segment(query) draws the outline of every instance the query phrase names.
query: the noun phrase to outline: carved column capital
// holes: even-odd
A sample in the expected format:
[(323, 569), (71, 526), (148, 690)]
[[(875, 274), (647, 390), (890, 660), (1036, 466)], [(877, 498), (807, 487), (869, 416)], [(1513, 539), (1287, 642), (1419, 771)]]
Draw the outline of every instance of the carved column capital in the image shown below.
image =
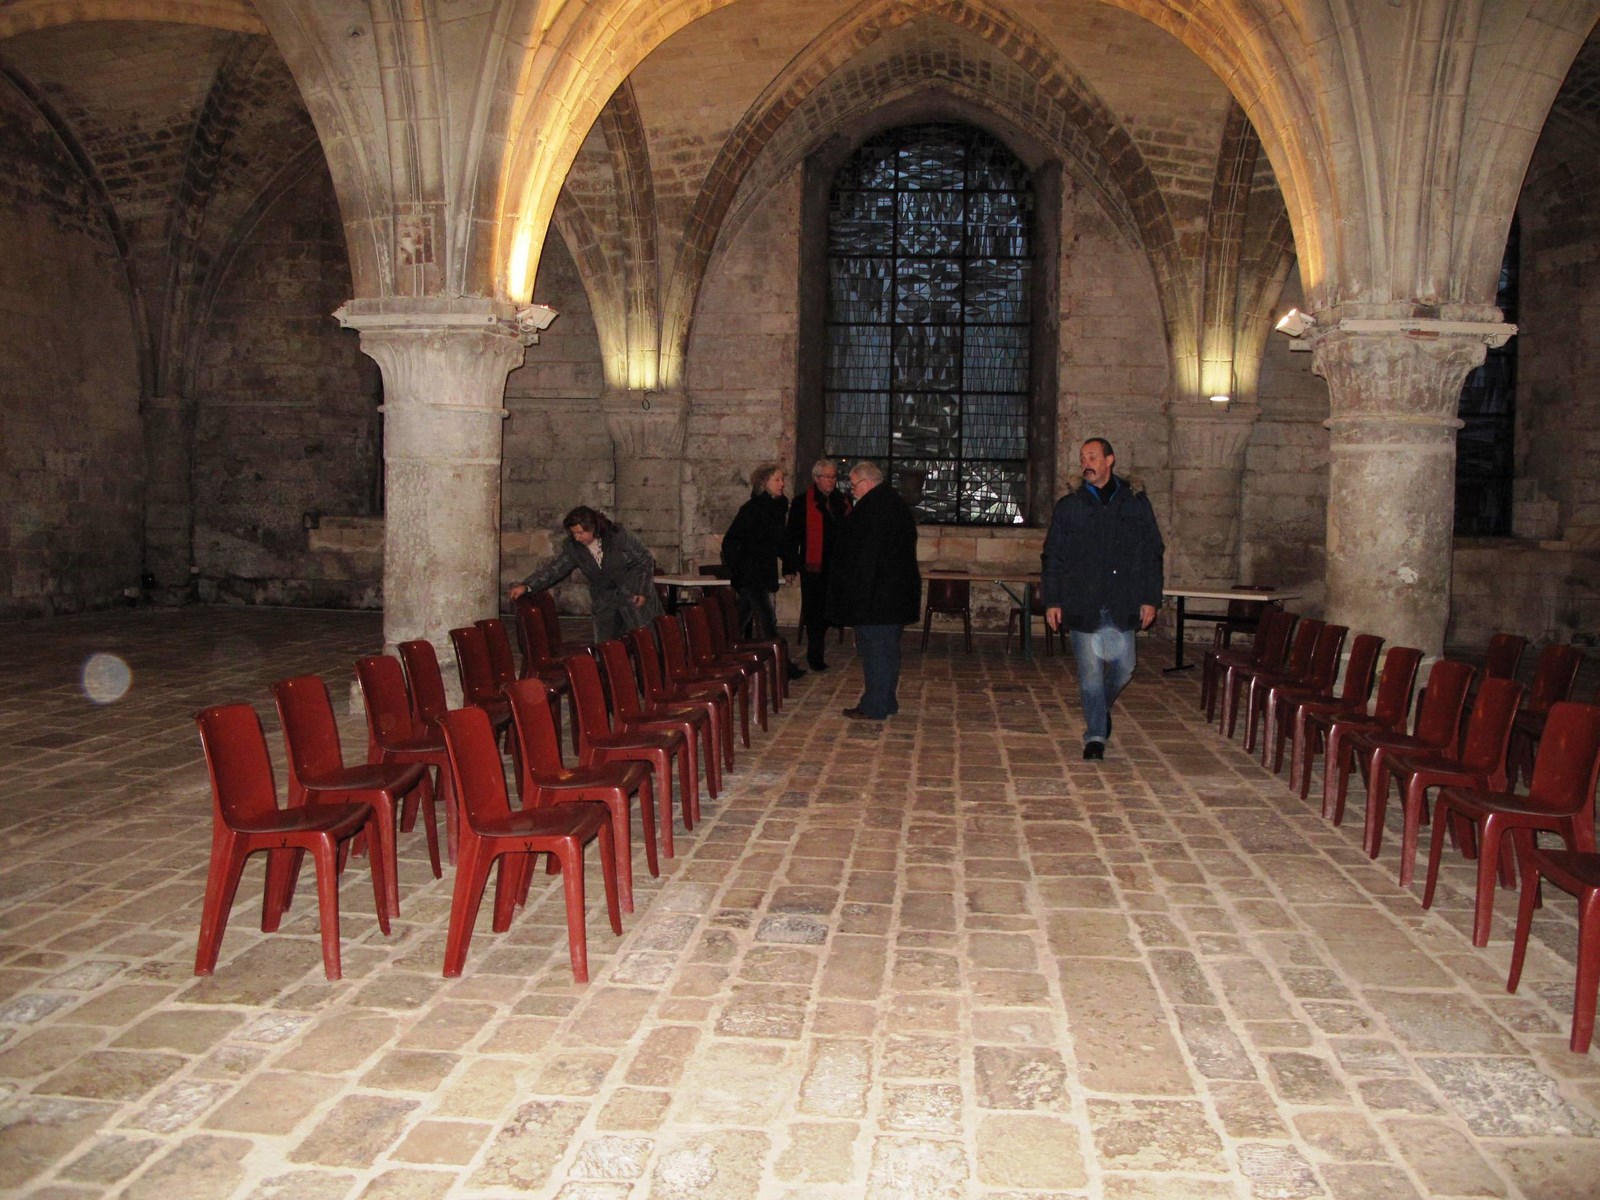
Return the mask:
[(1487, 347), (1484, 334), (1352, 330), (1341, 325), (1317, 337), (1314, 346), (1314, 370), (1328, 381), (1330, 396), (1330, 427), (1337, 435), (1341, 425), (1378, 421), (1459, 427), (1457, 412), (1461, 388), (1468, 373), (1484, 361)]
[(1260, 412), (1259, 406), (1235, 404), (1225, 410), (1212, 406), (1175, 410), (1171, 414), (1170, 461), (1174, 470), (1217, 470), (1242, 472), (1248, 443)]
[(688, 397), (682, 392), (669, 392), (640, 389), (609, 389), (600, 398), (609, 434), (619, 455), (640, 459), (679, 459), (684, 452), (689, 406)]

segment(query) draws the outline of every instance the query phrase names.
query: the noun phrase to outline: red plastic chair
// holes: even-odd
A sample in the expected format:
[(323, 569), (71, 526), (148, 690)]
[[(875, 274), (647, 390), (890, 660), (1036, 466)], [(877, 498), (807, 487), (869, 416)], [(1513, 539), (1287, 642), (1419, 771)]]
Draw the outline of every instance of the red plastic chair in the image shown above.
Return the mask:
[(920, 649), (926, 652), (931, 630), (931, 622), (934, 615), (959, 616), (963, 624), (965, 652), (970, 654), (972, 650), (972, 634), (970, 597), (971, 581), (963, 579), (956, 580), (936, 578), (929, 578), (927, 582)]
[[(211, 784), (213, 803), (213, 836), (195, 964), (195, 975), (212, 975), (246, 858), (257, 851), (269, 851), (269, 879), (273, 860), (297, 851), (310, 851), (315, 862), (325, 976), (330, 980), (341, 979), (338, 886), (341, 844), (365, 833), (372, 845), (378, 844), (378, 829), (372, 807), (364, 803), (316, 804), (280, 810), (269, 755), (258, 714), (247, 704), (208, 707), (196, 716)], [(384, 855), (372, 853), (370, 860), (378, 925), (386, 936), (389, 932)], [(270, 886), (264, 889), (261, 930), (268, 933), (278, 930), (283, 910)]]
[(563, 659), (573, 653), (583, 652), (592, 654), (595, 650), (594, 644), (580, 639), (575, 641), (564, 637), (553, 593), (547, 590), (527, 594), (538, 613), (544, 628), (550, 654), (559, 659)]
[[(601, 643), (599, 647), (611, 699), (614, 720), (626, 729), (678, 729), (692, 745), (698, 740), (708, 791), (712, 799), (717, 798), (721, 784), (721, 727), (713, 704), (706, 701), (644, 706), (626, 642), (615, 639)], [(699, 800), (697, 787), (680, 810), (686, 829), (692, 829), (699, 818)]]
[(513, 603), (522, 656), (521, 679), (538, 678), (551, 693), (552, 718), (560, 725), (560, 697), (565, 696), (568, 702), (569, 734), (574, 754), (578, 752), (578, 715), (576, 705), (572, 698), (563, 660), (550, 638), (541, 607), (532, 593), (525, 593)]
[[(1323, 693), (1331, 688), (1338, 671), (1344, 641), (1348, 633), (1348, 626), (1330, 625), (1319, 621), (1302, 623), (1301, 634), (1309, 623), (1315, 630), (1310, 652), (1305, 662), (1298, 666), (1293, 655), (1288, 666), (1281, 672), (1255, 671), (1250, 674), (1246, 696), (1246, 727), (1243, 744), (1245, 752), (1254, 752), (1257, 725), (1268, 726), (1274, 691), (1297, 689)], [(1265, 735), (1269, 730), (1263, 729), (1262, 760), (1266, 766), (1271, 738)]]
[(719, 653), (713, 643), (711, 614), (706, 604), (696, 604), (680, 609), (681, 626), (684, 635), (689, 667), (702, 671), (734, 671), (742, 675), (746, 692), (753, 692), (752, 706), (762, 730), (768, 729), (767, 713), (770, 706), (773, 712), (779, 711), (781, 702), (757, 654), (734, 652)]
[(524, 810), (578, 802), (601, 801), (609, 810), (614, 834), (622, 910), (633, 912), (632, 862), (630, 832), (632, 795), (639, 796), (648, 866), (652, 876), (659, 875), (655, 835), (655, 814), (651, 770), (645, 763), (633, 762), (592, 767), (566, 768), (562, 762), (558, 732), (549, 711), (549, 691), (539, 679), (519, 680), (506, 690), (521, 751), (521, 769), (518, 775), (518, 789)]
[(1600, 777), (1600, 707), (1566, 702), (1552, 706), (1536, 760), (1528, 795), (1445, 788), (1437, 799), (1423, 902), (1424, 907), (1431, 906), (1441, 857), (1447, 814), (1476, 826), (1478, 849), (1473, 945), (1486, 946), (1491, 923), (1496, 870), (1502, 866), (1502, 838), (1510, 832), (1521, 862), (1530, 862), (1536, 830), (1559, 834), (1568, 849), (1591, 853), (1596, 851), (1594, 816), (1595, 789)]
[(653, 621), (666, 686), (675, 689), (697, 690), (709, 685), (721, 693), (730, 710), (736, 703), (739, 711), (741, 739), (744, 746), (750, 746), (750, 689), (744, 672), (734, 669), (721, 670), (701, 668), (690, 664), (683, 625), (682, 612), (676, 616), (661, 616)]
[(1270, 666), (1280, 664), (1286, 651), (1290, 634), (1298, 616), (1273, 605), (1268, 608), (1261, 618), (1250, 646), (1244, 649), (1214, 648), (1204, 653), (1201, 665), (1201, 692), (1200, 703), (1205, 712), (1208, 723), (1215, 720), (1218, 693), (1228, 668), (1233, 665), (1256, 666)]
[[(1323, 816), (1337, 825), (1341, 824), (1352, 767), (1359, 767), (1361, 775), (1369, 780), (1387, 756), (1398, 753), (1434, 751), (1453, 755), (1459, 743), (1461, 718), (1467, 692), (1475, 672), (1471, 665), (1442, 659), (1434, 664), (1418, 708), (1412, 734), (1368, 728), (1351, 728), (1341, 733), (1338, 722), (1330, 733), (1324, 772)], [(1369, 822), (1363, 843), (1369, 855), (1375, 858), (1381, 838), (1381, 824), (1374, 830)]]
[(1391, 777), (1398, 785), (1403, 801), (1402, 855), (1399, 874), (1400, 885), (1407, 888), (1412, 881), (1421, 824), (1428, 819), (1426, 796), (1431, 788), (1452, 786), (1491, 791), (1506, 788), (1507, 749), (1512, 722), (1522, 695), (1522, 687), (1512, 679), (1486, 679), (1478, 691), (1459, 753), (1417, 752), (1379, 755), (1369, 778), (1365, 837), (1370, 857), (1377, 858)]
[[(1331, 676), (1324, 683), (1317, 669), (1313, 668), (1313, 682), (1303, 687), (1276, 685), (1269, 690), (1265, 709), (1262, 760), (1276, 775), (1282, 768), (1286, 744), (1297, 726), (1302, 708), (1307, 705), (1342, 706), (1345, 711), (1363, 711), (1370, 696), (1383, 639), (1371, 634), (1359, 634), (1355, 639), (1345, 670), (1344, 680), (1337, 695), (1333, 690)], [(1296, 759), (1291, 755), (1290, 780), (1296, 779)], [(1336, 652), (1333, 665), (1335, 676), (1338, 668), (1338, 656)], [(1329, 626), (1324, 630), (1339, 630), (1340, 626)]]
[(449, 707), (435, 648), (429, 640), (416, 639), (400, 643), (397, 648), (405, 673), (415, 722), (424, 728), (436, 732), (440, 720)]
[(501, 693), (501, 685), (496, 678), (484, 632), (475, 625), (450, 629), (449, 635), (456, 654), (458, 674), (465, 703), (484, 709), (497, 732), (508, 727), (510, 720), (509, 706)]
[(1336, 736), (1340, 739), (1359, 728), (1392, 731), (1402, 730), (1409, 712), (1415, 681), (1423, 655), (1419, 648), (1395, 647), (1385, 655), (1376, 695), (1370, 713), (1364, 703), (1352, 704), (1343, 701), (1304, 704), (1296, 714), (1292, 763), (1299, 762), (1297, 777), (1292, 764), (1291, 776), (1298, 779), (1298, 791), (1302, 800), (1308, 796), (1313, 763), (1319, 748), (1328, 750)]
[(756, 655), (766, 673), (769, 693), (774, 699), (774, 711), (781, 711), (781, 701), (789, 696), (790, 663), (786, 641), (781, 637), (751, 639), (742, 637), (738, 626), (737, 601), (731, 588), (706, 588), (705, 600), (710, 604), (706, 619), (711, 632), (714, 651), (719, 655), (733, 652)]
[[(677, 763), (679, 810), (687, 816), (698, 793), (698, 772), (692, 740), (677, 728), (629, 728), (620, 722), (613, 728), (607, 709), (607, 702), (598, 666), (591, 654), (579, 653), (567, 657), (567, 666), (580, 716), (580, 766), (591, 767), (610, 763), (640, 761), (652, 767), (660, 826), (659, 842), (666, 857), (674, 857), (672, 816), (673, 764)], [(647, 828), (647, 842), (653, 839)]]
[(530, 877), (531, 856), (542, 852), (553, 855), (563, 880), (571, 968), (575, 982), (588, 981), (583, 847), (598, 838), (609, 921), (614, 934), (621, 935), (618, 874), (612, 827), (603, 804), (579, 802), (512, 813), (507, 797), (502, 763), (487, 714), (475, 706), (447, 712), (440, 723), (463, 805), (461, 852), (453, 893), (443, 972), (448, 979), (460, 976), (491, 865), (500, 861), (492, 928), (496, 933), (508, 930), (520, 889)]
[(639, 668), (645, 703), (651, 709), (676, 706), (693, 706), (707, 713), (712, 723), (722, 769), (732, 770), (734, 765), (733, 701), (729, 692), (718, 682), (671, 684), (667, 682), (653, 627), (631, 630), (626, 637)]
[[(416, 723), (400, 661), (392, 656), (365, 656), (356, 662), (356, 671), (363, 695), (369, 736), (367, 757), (369, 763), (417, 763), (433, 770), (437, 785), (426, 778), (417, 798), (428, 797), (430, 814), (432, 796), (436, 794), (445, 808), (446, 855), (453, 864), (456, 860), (458, 833), (457, 807), (448, 758), (441, 735)], [(409, 802), (401, 824), (402, 832), (411, 830), (417, 813)]]
[[(284, 736), (289, 771), (288, 808), (309, 804), (363, 802), (373, 805), (379, 837), (367, 850), (384, 857), (387, 911), (392, 918), (399, 915), (396, 838), (397, 811), (404, 806), (404, 797), (415, 790), (425, 807), (425, 828), (433, 877), (441, 878), (436, 819), (430, 787), (425, 797), (421, 792), (427, 769), (418, 763), (367, 763), (344, 765), (338, 729), (327, 687), (319, 676), (305, 675), (273, 683), (272, 689)], [(269, 887), (277, 886), (282, 908), (289, 909), (302, 854), (278, 855), (269, 874)]]
[(1569, 1048), (1575, 1053), (1586, 1054), (1591, 1046), (1600, 991), (1600, 854), (1563, 850), (1533, 849), (1523, 865), (1523, 879), (1507, 990), (1515, 993), (1522, 972), (1533, 912), (1539, 901), (1541, 881), (1548, 880), (1578, 898), (1578, 954)]
[(498, 617), (479, 619), (475, 624), (483, 634), (485, 647), (489, 658), (490, 670), (497, 692), (518, 677), (518, 673), (509, 638), (503, 621)]
[(1520, 634), (1495, 633), (1491, 638), (1487, 646), (1481, 675), (1483, 679), (1494, 678), (1515, 679), (1521, 659), (1529, 640)]
[[(1303, 682), (1310, 670), (1313, 653), (1325, 623), (1318, 619), (1308, 618), (1298, 622), (1292, 641), (1281, 663), (1231, 664), (1226, 668), (1222, 689), (1222, 711), (1219, 726), (1230, 739), (1235, 733), (1240, 700), (1258, 676), (1298, 683)], [(1251, 730), (1247, 724), (1245, 748), (1247, 752), (1253, 750)]]
[[(1263, 619), (1261, 635), (1248, 654), (1229, 650), (1219, 651), (1214, 658), (1217, 677), (1211, 699), (1214, 705), (1220, 697), (1219, 731), (1231, 738), (1233, 734), (1238, 695), (1243, 674), (1259, 670), (1281, 670), (1285, 668), (1290, 652), (1290, 638), (1300, 618), (1298, 614), (1275, 608)], [(1208, 721), (1212, 714), (1208, 708)]]
[(1556, 703), (1569, 700), (1582, 660), (1582, 653), (1575, 646), (1551, 644), (1541, 651), (1527, 697), (1514, 722), (1509, 752), (1509, 777), (1512, 784), (1530, 779), (1536, 750), (1549, 709)]

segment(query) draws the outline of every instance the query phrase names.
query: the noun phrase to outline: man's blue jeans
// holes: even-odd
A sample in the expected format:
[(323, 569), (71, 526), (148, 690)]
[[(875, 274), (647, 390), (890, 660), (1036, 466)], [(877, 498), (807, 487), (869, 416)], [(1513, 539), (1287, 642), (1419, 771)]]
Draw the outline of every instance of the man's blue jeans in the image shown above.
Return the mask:
[(898, 713), (897, 688), (901, 665), (902, 626), (896, 625), (857, 625), (855, 629), (856, 651), (863, 669), (864, 689), (858, 707), (865, 716), (874, 719), (883, 719)]
[(1080, 696), (1086, 726), (1083, 743), (1106, 742), (1110, 732), (1110, 709), (1132, 676), (1136, 663), (1136, 630), (1120, 630), (1112, 623), (1109, 614), (1102, 610), (1100, 628), (1092, 632), (1071, 631), (1071, 641), (1078, 668)]

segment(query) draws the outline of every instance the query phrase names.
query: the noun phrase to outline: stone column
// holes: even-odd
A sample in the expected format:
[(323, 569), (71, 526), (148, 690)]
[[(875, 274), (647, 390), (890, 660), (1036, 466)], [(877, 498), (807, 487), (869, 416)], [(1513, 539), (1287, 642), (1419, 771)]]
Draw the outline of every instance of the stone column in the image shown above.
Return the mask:
[(191, 396), (150, 396), (142, 405), (142, 426), (145, 450), (144, 571), (153, 581), (149, 598), (157, 604), (174, 605), (186, 603), (194, 598), (193, 559), (194, 506), (192, 484), (195, 402)]
[(1341, 321), (1314, 343), (1316, 371), (1327, 379), (1330, 396), (1330, 470), (1327, 527), (1327, 620), (1384, 637), (1390, 646), (1414, 645), (1433, 657), (1441, 653), (1449, 615), (1453, 534), (1455, 441), (1460, 390), (1467, 374), (1484, 359), (1486, 341), (1507, 336), (1513, 327), (1485, 323), (1466, 329), (1467, 323), (1407, 322)]
[(453, 661), (447, 630), (498, 612), (499, 518), (505, 380), (525, 356), (509, 307), (482, 300), (353, 300), (336, 313), (342, 323), (361, 331), (361, 349), (379, 363), (384, 383), (385, 530), (384, 553), (384, 636), (387, 649), (422, 636), (435, 643), (443, 662)]
[(1204, 401), (1174, 409), (1170, 418), (1172, 510), (1167, 516), (1168, 539), (1165, 574), (1168, 581), (1194, 587), (1230, 588), (1238, 580), (1243, 477), (1246, 449), (1260, 410), (1255, 404), (1235, 403), (1226, 408)]
[(614, 449), (616, 517), (655, 554), (658, 565), (670, 570), (682, 567), (682, 468), (689, 405), (685, 393), (612, 388), (602, 396), (601, 403)]

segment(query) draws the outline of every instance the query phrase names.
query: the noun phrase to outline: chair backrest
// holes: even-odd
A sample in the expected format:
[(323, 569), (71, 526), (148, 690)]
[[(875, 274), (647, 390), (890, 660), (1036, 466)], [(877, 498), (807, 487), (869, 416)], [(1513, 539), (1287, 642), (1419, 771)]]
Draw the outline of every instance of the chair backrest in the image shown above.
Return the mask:
[(710, 587), (703, 590), (706, 597), (716, 605), (721, 613), (724, 632), (728, 641), (736, 641), (739, 633), (737, 613), (737, 601), (732, 587)]
[(235, 827), (277, 810), (276, 788), (266, 743), (259, 717), (251, 706), (246, 704), (230, 704), (206, 708), (195, 715), (212, 788), (214, 817), (226, 826)]
[(703, 621), (709, 653), (714, 657), (720, 657), (727, 653), (730, 646), (738, 640), (738, 633), (729, 634), (723, 608), (720, 601), (708, 598), (705, 602), (692, 607), (690, 611), (697, 612)]
[(544, 627), (549, 653), (553, 654), (563, 641), (558, 613), (553, 594), (547, 590), (533, 593), (533, 601)]
[(435, 649), (430, 641), (422, 638), (401, 643), (398, 648), (409, 686), (414, 722), (425, 728), (434, 728), (449, 706)]
[[(645, 697), (653, 701), (663, 696), (668, 691), (659, 654), (655, 629), (648, 625), (631, 630), (626, 636), (634, 651), (634, 656), (638, 664)], [(657, 622), (666, 619), (677, 620), (672, 618), (657, 618)]]
[(478, 705), (499, 699), (499, 686), (496, 682), (483, 631), (475, 625), (450, 629), (449, 635), (456, 654), (458, 673), (465, 703)]
[(949, 613), (960, 613), (970, 609), (970, 597), (971, 581), (963, 579), (955, 580), (951, 579), (929, 578), (926, 582), (926, 612)]
[(1414, 737), (1424, 746), (1437, 749), (1445, 753), (1454, 753), (1459, 742), (1462, 711), (1476, 670), (1468, 664), (1451, 660), (1441, 660), (1435, 663), (1429, 675), (1423, 697), (1417, 711)]
[(517, 672), (508, 634), (503, 621), (498, 617), (477, 620), (476, 625), (483, 634), (486, 648), (488, 653), (491, 672), (497, 688), (515, 680)]
[(1339, 697), (1347, 701), (1360, 701), (1364, 703), (1370, 695), (1376, 671), (1377, 658), (1385, 640), (1376, 635), (1362, 634), (1357, 636), (1353, 644), (1351, 653), (1345, 667), (1345, 675)]
[(594, 658), (585, 651), (567, 656), (564, 660), (578, 717), (580, 744), (586, 744), (591, 735), (602, 735), (611, 731), (606, 701), (598, 666)]
[(1308, 679), (1312, 660), (1316, 647), (1325, 623), (1319, 619), (1309, 618), (1298, 623), (1284, 669), (1287, 674), (1298, 679)]
[(1410, 647), (1394, 647), (1385, 654), (1372, 713), (1376, 727), (1388, 730), (1402, 729), (1410, 709), (1416, 679), (1423, 656), (1421, 649)]
[(400, 660), (386, 655), (365, 656), (357, 660), (356, 671), (363, 695), (369, 736), (368, 761), (377, 761), (382, 750), (419, 736)]
[[(524, 775), (553, 777), (563, 769), (559, 733), (550, 706), (551, 691), (541, 680), (535, 678), (517, 681), (506, 689), (505, 694), (509, 702), (521, 756), (521, 767)], [(524, 793), (522, 798), (525, 805), (533, 802), (533, 798)]]
[(1490, 639), (1484, 657), (1483, 678), (1515, 678), (1528, 639), (1520, 634), (1496, 633)]
[(699, 660), (715, 657), (716, 651), (712, 640), (711, 623), (708, 618), (705, 604), (697, 604), (682, 610), (680, 615), (683, 619), (683, 628), (686, 636), (689, 653), (692, 659)]
[(1309, 687), (1324, 690), (1331, 688), (1337, 675), (1342, 647), (1348, 631), (1348, 626), (1323, 624), (1318, 633), (1309, 665), (1305, 677)]
[(684, 624), (686, 613), (692, 609), (682, 610), (675, 616), (666, 615), (655, 618), (653, 622), (656, 632), (664, 678), (670, 682), (689, 671), (688, 649)]
[(1279, 608), (1272, 608), (1267, 611), (1258, 630), (1258, 635), (1252, 645), (1252, 662), (1267, 669), (1279, 669), (1284, 660), (1292, 632), (1298, 620), (1298, 614)]
[(1597, 783), (1600, 779), (1600, 706), (1564, 701), (1552, 705), (1537, 749), (1527, 803), (1545, 812), (1592, 813)]
[(480, 831), (494, 821), (506, 819), (511, 816), (502, 763), (489, 717), (481, 708), (470, 706), (444, 713), (440, 723), (460, 810), (470, 827)]
[(341, 769), (343, 765), (342, 752), (337, 724), (328, 690), (323, 680), (314, 674), (273, 682), (272, 689), (283, 732), (292, 785), (302, 779)]
[(1537, 661), (1532, 682), (1525, 701), (1525, 710), (1534, 713), (1547, 713), (1554, 703), (1569, 700), (1583, 656), (1576, 647), (1569, 645), (1551, 644), (1542, 649)]
[[(612, 639), (601, 643), (598, 648), (604, 668), (615, 714), (625, 720), (639, 715), (643, 709), (632, 659), (629, 654), (627, 643), (620, 639)], [(635, 631), (649, 636), (647, 629)]]
[[(1226, 620), (1230, 622), (1259, 622), (1268, 606), (1277, 602), (1266, 600), (1255, 600), (1235, 599), (1228, 602), (1226, 610)], [(1234, 584), (1232, 591), (1270, 592), (1275, 589), (1269, 585), (1247, 584)]]
[(543, 630), (543, 621), (531, 593), (524, 593), (513, 602), (513, 611), (517, 632), (521, 664), (520, 676), (525, 678), (534, 673), (536, 660), (548, 657), (548, 648), (540, 655), (537, 646), (547, 644), (548, 639)]
[(1514, 719), (1523, 694), (1522, 686), (1514, 680), (1491, 678), (1481, 681), (1470, 715), (1459, 761), (1466, 769), (1488, 775), (1494, 787), (1503, 787), (1507, 761), (1507, 752)]

